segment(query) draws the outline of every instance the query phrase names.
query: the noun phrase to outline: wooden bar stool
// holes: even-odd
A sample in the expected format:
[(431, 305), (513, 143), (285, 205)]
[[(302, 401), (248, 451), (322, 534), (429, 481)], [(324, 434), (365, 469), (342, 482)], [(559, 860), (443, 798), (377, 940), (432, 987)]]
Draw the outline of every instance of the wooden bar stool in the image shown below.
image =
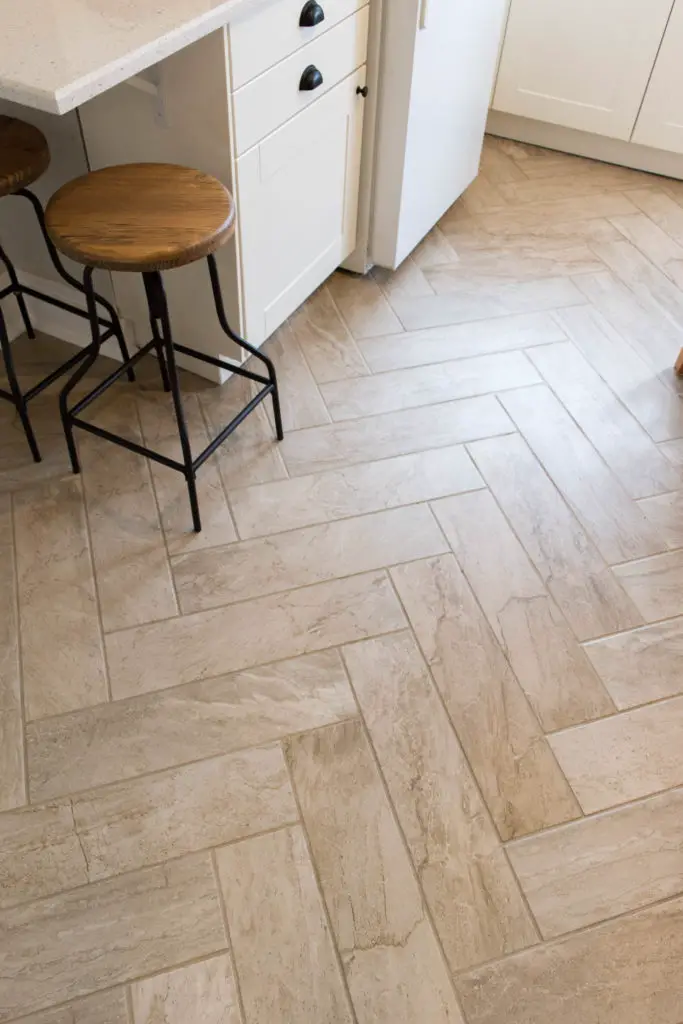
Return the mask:
[[(58, 250), (86, 267), (83, 280), (91, 318), (93, 341), (87, 357), (60, 393), (60, 407), (73, 470), (80, 471), (73, 431), (76, 426), (177, 470), (186, 477), (194, 530), (201, 529), (196, 487), (196, 471), (268, 394), (272, 398), (277, 436), (281, 441), (283, 434), (276, 374), (272, 361), (234, 333), (227, 321), (214, 254), (234, 233), (235, 209), (232, 197), (219, 180), (193, 169), (173, 165), (144, 163), (107, 167), (69, 182), (54, 195), (46, 209), (47, 230)], [(144, 355), (156, 351), (165, 390), (171, 391), (183, 459), (177, 461), (81, 419), (79, 414)], [(101, 342), (97, 330), (92, 275), (97, 266), (111, 271), (140, 272), (144, 281), (153, 338), (82, 399), (70, 407), (69, 394), (97, 357)], [(266, 376), (174, 342), (161, 271), (189, 264), (206, 257), (218, 321), (226, 336), (265, 365)], [(184, 415), (175, 357), (177, 351), (260, 383), (262, 388), (205, 449), (193, 458)]]
[[(46, 230), (43, 209), (37, 196), (27, 188), (44, 173), (50, 162), (49, 147), (44, 135), (33, 125), (12, 117), (0, 115), (0, 197), (17, 196), (27, 199), (33, 208), (45, 241), (50, 258), (56, 270), (64, 280), (81, 294), (85, 292), (84, 286), (65, 269)], [(10, 391), (0, 390), (0, 397), (13, 403), (20, 418), (34, 461), (39, 462), (41, 457), (28, 414), (27, 403), (84, 358), (86, 352), (80, 351), (27, 391), (22, 392), (18, 381), (4, 316), (0, 307), (0, 347), (6, 370)], [(10, 284), (0, 291), (0, 301), (10, 295), (15, 297), (28, 337), (34, 339), (35, 335), (24, 296), (30, 296), (84, 318), (90, 318), (88, 310), (53, 297), (21, 283), (14, 266), (0, 245), (0, 263), (4, 265)], [(112, 304), (97, 294), (95, 298), (108, 316), (96, 318), (101, 342), (113, 336), (117, 339), (123, 360), (128, 360), (129, 356), (118, 316)]]

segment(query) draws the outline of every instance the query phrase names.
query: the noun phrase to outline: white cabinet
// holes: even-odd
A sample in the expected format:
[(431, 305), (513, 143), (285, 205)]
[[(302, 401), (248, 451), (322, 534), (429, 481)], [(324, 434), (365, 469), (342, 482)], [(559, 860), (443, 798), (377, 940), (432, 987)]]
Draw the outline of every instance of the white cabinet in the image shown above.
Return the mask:
[[(497, 110), (623, 140), (630, 139), (674, 0), (512, 0), (507, 30), (493, 106)], [(672, 51), (671, 60), (674, 65), (677, 57)], [(680, 84), (682, 72), (678, 70)]]
[(377, 148), (370, 255), (373, 262), (392, 269), (399, 265), (477, 175), (504, 14), (505, 0), (388, 0), (383, 7), (381, 82), (377, 126)]
[(683, 154), (683, 0), (676, 0), (640, 115), (631, 141), (647, 146)]
[(243, 301), (247, 339), (253, 344), (260, 345), (352, 251), (355, 245), (363, 120), (365, 101), (357, 91), (365, 85), (366, 70), (364, 66), (237, 160), (236, 192), (240, 246)]

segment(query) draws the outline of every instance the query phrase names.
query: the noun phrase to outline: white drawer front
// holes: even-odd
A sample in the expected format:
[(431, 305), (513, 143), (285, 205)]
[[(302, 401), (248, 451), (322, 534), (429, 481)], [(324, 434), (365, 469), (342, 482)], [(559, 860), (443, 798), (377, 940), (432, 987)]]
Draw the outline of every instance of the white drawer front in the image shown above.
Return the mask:
[(322, 100), (292, 120), (237, 160), (237, 201), (246, 338), (258, 346), (318, 287), (355, 247), (362, 133), (365, 101), (355, 90), (365, 85), (366, 67), (362, 67), (327, 94)]
[(301, 27), (300, 21), (306, 0), (274, 0), (276, 1), (229, 25), (231, 79), (233, 89), (238, 89), (294, 52), (325, 33), (366, 4), (369, 0), (318, 0), (324, 14), (324, 21), (312, 27)]
[[(307, 46), (234, 93), (234, 130), (237, 155), (241, 155), (295, 115), (313, 103), (366, 62), (369, 18), (369, 11), (367, 6)], [(311, 64), (319, 70), (323, 80), (321, 85), (312, 91), (302, 91), (300, 85), (303, 73)]]

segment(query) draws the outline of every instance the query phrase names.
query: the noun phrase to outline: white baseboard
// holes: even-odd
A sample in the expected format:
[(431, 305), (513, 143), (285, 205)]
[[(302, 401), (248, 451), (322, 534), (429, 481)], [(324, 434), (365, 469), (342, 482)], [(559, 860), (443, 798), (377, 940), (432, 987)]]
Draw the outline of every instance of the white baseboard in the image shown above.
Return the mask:
[(497, 111), (490, 109), (486, 131), (492, 135), (607, 162), (677, 179), (683, 180), (683, 155), (672, 153), (598, 135)]

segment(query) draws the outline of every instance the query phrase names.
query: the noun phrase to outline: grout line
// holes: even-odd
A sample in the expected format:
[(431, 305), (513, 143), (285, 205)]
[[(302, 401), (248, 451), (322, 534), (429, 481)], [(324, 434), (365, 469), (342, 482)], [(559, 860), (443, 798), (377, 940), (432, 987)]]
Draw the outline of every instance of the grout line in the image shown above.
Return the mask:
[(126, 982), (125, 989), (125, 993), (126, 1011), (128, 1024), (136, 1024), (135, 1018), (131, 984)]
[[(337, 936), (333, 924), (318, 866), (314, 853), (307, 824), (304, 816), (295, 782), (291, 764), (287, 755), (286, 745), (292, 734), (288, 734), (281, 742), (283, 758), (299, 816), (299, 821), (319, 896), (324, 917), (328, 930), (339, 974), (354, 1024), (359, 1024)], [(339, 659), (348, 680), (348, 676), (341, 653), (341, 649), (337, 648)], [(361, 714), (356, 702), (357, 714), (346, 721), (357, 721)], [(352, 693), (355, 701), (355, 695), (351, 687)], [(329, 723), (331, 725), (340, 723)]]
[[(337, 314), (342, 325), (345, 329), (354, 346), (358, 353), (363, 364), (368, 371), (367, 376), (372, 376), (373, 373), (357, 341), (367, 339), (356, 339), (348, 323), (327, 282), (323, 286), (324, 290)], [(342, 380), (349, 378), (339, 378)], [(323, 384), (329, 382), (319, 382)]]
[(227, 943), (227, 952), (232, 971), (240, 1019), (243, 1024), (247, 1024), (247, 1017), (242, 994), (241, 986), (229, 921), (226, 903), (220, 879), (217, 861), (216, 851), (214, 847), (210, 854), (211, 863), (223, 925)]
[(584, 729), (593, 727), (609, 721), (647, 709), (659, 706), (660, 705), (683, 700), (683, 692), (667, 696), (630, 707), (618, 709), (615, 713), (608, 714), (599, 718), (578, 723), (555, 730), (549, 730), (545, 735), (552, 736), (562, 735)]

